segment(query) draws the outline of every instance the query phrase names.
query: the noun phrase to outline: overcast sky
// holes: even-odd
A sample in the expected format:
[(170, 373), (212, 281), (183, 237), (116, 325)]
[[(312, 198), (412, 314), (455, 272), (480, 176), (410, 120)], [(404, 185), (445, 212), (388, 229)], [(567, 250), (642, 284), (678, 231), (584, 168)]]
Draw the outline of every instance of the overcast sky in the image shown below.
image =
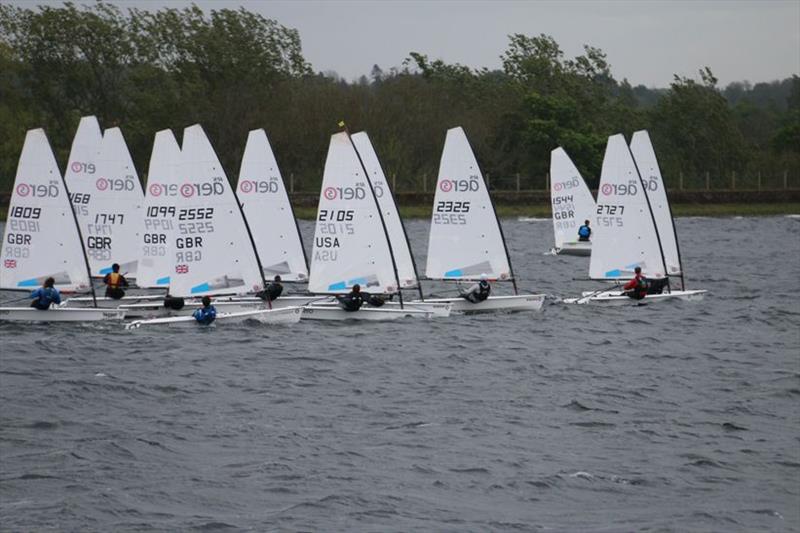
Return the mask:
[[(236, 1), (198, 0), (194, 3), (205, 9), (243, 6), (299, 31), (305, 56), (315, 71), (334, 71), (348, 80), (369, 74), (375, 63), (385, 70), (400, 65), (412, 50), (449, 63), (457, 62), (472, 67), (501, 68), (500, 56), (507, 47), (509, 34), (551, 34), (570, 58), (582, 53), (583, 43), (604, 49), (617, 79), (627, 78), (633, 85), (667, 86), (675, 73), (695, 77), (698, 69), (709, 65), (723, 86), (732, 81), (771, 81), (800, 73), (800, 0), (732, 1), (536, 1), (370, 1), (308, 0)], [(188, 1), (140, 0), (111, 0), (116, 5), (154, 10), (164, 6), (183, 7), (192, 4)], [(61, 4), (50, 0), (12, 0), (16, 5)]]

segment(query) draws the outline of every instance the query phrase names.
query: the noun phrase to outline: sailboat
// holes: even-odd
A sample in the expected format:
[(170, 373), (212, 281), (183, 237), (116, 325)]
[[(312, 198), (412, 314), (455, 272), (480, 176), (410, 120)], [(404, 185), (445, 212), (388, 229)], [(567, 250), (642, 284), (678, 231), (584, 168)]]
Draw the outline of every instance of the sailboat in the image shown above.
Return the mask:
[[(598, 196), (595, 234), (590, 264), (590, 277), (594, 279), (619, 282), (632, 278), (636, 267), (640, 267), (644, 276), (656, 280), (668, 278), (670, 272), (665, 257), (663, 240), (655, 219), (647, 189), (650, 185), (642, 179), (631, 151), (622, 134), (610, 136), (603, 162)], [(586, 292), (581, 297), (565, 299), (564, 303), (619, 305), (646, 303), (670, 299), (694, 301), (702, 299), (706, 290), (672, 290), (668, 282), (662, 294), (649, 294), (642, 302), (632, 299), (622, 293), (618, 284), (612, 287), (593, 292)], [(646, 156), (641, 162), (648, 165)], [(651, 163), (656, 162), (653, 154)], [(639, 152), (643, 157), (646, 152)]]
[[(172, 202), (177, 193), (177, 182), (181, 153), (180, 148), (171, 130), (163, 130), (156, 133), (149, 165), (147, 191), (143, 201), (141, 212), (143, 219), (140, 223), (140, 230), (131, 242), (137, 243), (135, 248), (136, 280), (137, 288), (168, 290), (172, 263), (171, 247), (177, 226), (175, 207)], [(128, 308), (128, 318), (142, 316), (147, 309), (160, 309), (164, 296), (164, 292), (156, 294), (127, 295), (121, 299), (102, 297), (95, 299), (100, 307), (115, 307), (141, 302), (150, 302), (151, 305), (138, 308)], [(82, 146), (78, 141), (88, 131), (92, 131), (90, 122), (85, 127), (83, 120), (73, 145), (73, 151)], [(76, 297), (66, 301), (67, 306), (87, 306), (92, 304), (92, 298)]]
[(579, 227), (587, 220), (592, 220), (596, 212), (596, 203), (583, 178), (563, 148), (559, 147), (551, 152), (550, 174), (551, 178), (551, 183), (550, 187), (555, 246), (552, 250), (552, 254), (566, 255), (587, 256), (591, 255), (591, 241), (581, 241), (577, 240)]
[(432, 298), (425, 302), (450, 303), (454, 312), (474, 313), (479, 312), (540, 310), (544, 301), (544, 294), (519, 295), (501, 227), (483, 177), (463, 129), (458, 127), (447, 131), (436, 188), (429, 240), (426, 273), (428, 279), (450, 281), (476, 281), (485, 275), (489, 280), (513, 283), (515, 295), (493, 296), (479, 303), (472, 303), (462, 298)]
[[(415, 262), (401, 217), (393, 195), (390, 189), (376, 152), (366, 132), (360, 132), (351, 136), (354, 145), (360, 157), (371, 183), (386, 226), (387, 233), (394, 255), (395, 262), (397, 266), (399, 285), (402, 290), (418, 290), (419, 300), (405, 301), (403, 305), (415, 309), (429, 311), (439, 318), (449, 316), (452, 308), (452, 304), (446, 303), (425, 301)], [(392, 308), (400, 306), (398, 302), (391, 301), (385, 303), (384, 307)]]
[[(0, 266), (0, 288), (28, 292), (41, 286), (48, 277), (54, 277), (56, 288), (63, 291), (82, 291), (91, 289), (88, 264), (75, 214), (69, 200), (68, 190), (60, 172), (44, 130), (34, 129), (27, 132), (19, 162), (3, 237), (2, 262)], [(0, 320), (40, 322), (122, 320), (125, 316), (125, 311), (94, 308), (81, 308), (51, 307), (47, 312), (29, 307), (1, 307)]]
[[(175, 188), (174, 204), (176, 216), (176, 231), (171, 253), (172, 258), (169, 291), (172, 298), (195, 298), (207, 295), (245, 294), (261, 290), (264, 286), (263, 270), (244, 215), (211, 144), (200, 126), (196, 125), (185, 128), (181, 153), (180, 178)], [(224, 301), (214, 303), (219, 312), (217, 321), (236, 321), (248, 318), (271, 323), (297, 322), (303, 311), (296, 307), (280, 309), (267, 309), (262, 301), (244, 302)], [(194, 321), (191, 316), (144, 319), (131, 326), (171, 324)], [(193, 299), (176, 313), (189, 314), (201, 304)], [(150, 304), (133, 304), (120, 307), (139, 311)]]
[[(356, 148), (347, 131), (332, 135), (325, 165), (316, 225), (309, 280), (309, 292), (322, 295), (347, 294), (356, 283), (366, 292), (381, 294), (396, 294), (401, 298), (399, 272), (383, 215), (378, 203), (373, 185)], [(432, 317), (432, 312), (408, 308), (363, 307), (358, 312), (348, 312), (335, 305), (323, 305), (313, 304), (304, 311), (304, 319), (344, 320), (392, 320), (408, 316)]]
[(143, 192), (131, 157), (120, 129), (115, 127), (107, 129), (98, 140), (99, 127), (95, 117), (82, 117), (74, 141), (65, 178), (84, 238), (93, 277), (101, 277), (111, 272), (111, 264), (120, 263), (120, 271), (128, 278), (136, 278), (138, 250), (136, 244), (141, 231)]

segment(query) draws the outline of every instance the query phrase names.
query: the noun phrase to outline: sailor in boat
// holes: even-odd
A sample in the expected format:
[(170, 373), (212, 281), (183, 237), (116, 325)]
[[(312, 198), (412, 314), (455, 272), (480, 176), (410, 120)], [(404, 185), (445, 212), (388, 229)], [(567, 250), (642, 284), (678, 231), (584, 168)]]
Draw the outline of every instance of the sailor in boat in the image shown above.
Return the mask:
[(48, 277), (45, 281), (43, 286), (32, 292), (31, 297), (32, 298), (31, 307), (41, 310), (48, 310), (51, 304), (61, 304), (61, 299), (60, 292), (54, 286), (54, 277)]
[(489, 296), (491, 292), (491, 287), (488, 281), (488, 276), (485, 274), (481, 274), (478, 282), (473, 285), (459, 295), (471, 303), (479, 303), (486, 300)]
[(210, 325), (216, 318), (217, 312), (215, 307), (211, 303), (211, 299), (208, 295), (202, 297), (202, 303), (203, 307), (195, 310), (192, 316), (194, 317), (196, 321), (202, 325)]
[(384, 305), (387, 299), (384, 295), (376, 295), (362, 291), (361, 292), (362, 300), (372, 307), (380, 307)]
[(107, 287), (105, 293), (106, 297), (119, 300), (125, 296), (125, 292), (123, 288), (130, 286), (127, 280), (123, 275), (119, 273), (120, 265), (115, 262), (112, 266), (112, 272), (106, 274), (103, 280)]
[(174, 297), (169, 294), (167, 294), (164, 299), (163, 306), (168, 309), (176, 311), (179, 311), (184, 308), (185, 302), (184, 298), (178, 297)]
[(578, 240), (582, 242), (586, 242), (590, 241), (591, 231), (590, 224), (590, 220), (585, 220), (584, 225), (580, 226), (578, 233)]
[(623, 287), (623, 293), (629, 297), (636, 300), (642, 300), (647, 295), (649, 286), (647, 278), (641, 274), (641, 267), (637, 266), (634, 270), (635, 274), (634, 278), (627, 282)]
[(280, 275), (276, 275), (273, 281), (268, 284), (265, 289), (257, 293), (258, 297), (266, 301), (274, 301), (282, 294), (283, 288)]
[(364, 302), (363, 294), (361, 292), (359, 283), (352, 286), (351, 292), (345, 295), (338, 295), (336, 298), (341, 308), (349, 312), (354, 312), (360, 309)]

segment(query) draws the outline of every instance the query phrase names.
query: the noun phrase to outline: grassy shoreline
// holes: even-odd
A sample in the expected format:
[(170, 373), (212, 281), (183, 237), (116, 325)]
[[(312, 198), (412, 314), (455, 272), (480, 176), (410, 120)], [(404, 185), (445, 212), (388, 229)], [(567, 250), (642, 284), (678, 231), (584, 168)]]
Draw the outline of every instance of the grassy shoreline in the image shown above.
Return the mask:
[[(700, 216), (719, 217), (742, 216), (775, 216), (791, 214), (800, 214), (800, 203), (792, 202), (785, 203), (725, 204), (676, 204), (672, 206), (673, 215), (677, 217)], [(499, 217), (528, 217), (549, 219), (551, 215), (550, 207), (546, 205), (508, 206), (498, 205), (497, 209)], [(403, 218), (419, 218), (428, 219), (431, 215), (431, 206), (414, 205), (416, 206), (401, 206), (400, 211)], [(295, 207), (295, 213), (298, 218), (313, 220), (316, 216), (316, 208), (306, 207)]]
[[(777, 216), (791, 214), (800, 214), (800, 202), (787, 202), (783, 203), (758, 203), (746, 204), (742, 203), (700, 204), (672, 204), (673, 215), (677, 217), (698, 216), (720, 217), (741, 216)], [(516, 205), (512, 206), (498, 205), (497, 210), (500, 217), (517, 217), (550, 218), (551, 214), (549, 205)], [(431, 214), (431, 206), (414, 205), (400, 207), (400, 211), (403, 218), (416, 218), (429, 219)], [(316, 216), (316, 207), (294, 207), (297, 218), (305, 220), (313, 220)], [(0, 221), (6, 221), (8, 207), (3, 205), (0, 209)]]

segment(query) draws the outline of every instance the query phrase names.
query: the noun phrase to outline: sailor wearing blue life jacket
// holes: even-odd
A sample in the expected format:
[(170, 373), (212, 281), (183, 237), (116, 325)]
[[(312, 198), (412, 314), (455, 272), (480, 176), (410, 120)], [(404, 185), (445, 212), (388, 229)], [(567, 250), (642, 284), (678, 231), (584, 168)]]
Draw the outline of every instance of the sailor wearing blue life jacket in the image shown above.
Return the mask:
[(465, 291), (460, 294), (461, 297), (472, 303), (479, 303), (486, 300), (489, 296), (491, 292), (491, 287), (488, 281), (488, 276), (485, 274), (481, 274), (478, 282), (470, 287)]
[(580, 226), (578, 233), (578, 240), (585, 242), (590, 240), (591, 233), (590, 222), (589, 220), (585, 220), (584, 225)]
[(60, 292), (54, 286), (54, 277), (48, 277), (45, 281), (43, 287), (41, 287), (32, 292), (31, 297), (32, 298), (31, 307), (41, 310), (48, 310), (51, 304), (61, 304), (61, 299)]
[(194, 317), (196, 321), (202, 325), (210, 325), (216, 318), (217, 312), (215, 307), (211, 304), (211, 300), (209, 296), (203, 296), (202, 301), (203, 307), (195, 310), (192, 316)]

